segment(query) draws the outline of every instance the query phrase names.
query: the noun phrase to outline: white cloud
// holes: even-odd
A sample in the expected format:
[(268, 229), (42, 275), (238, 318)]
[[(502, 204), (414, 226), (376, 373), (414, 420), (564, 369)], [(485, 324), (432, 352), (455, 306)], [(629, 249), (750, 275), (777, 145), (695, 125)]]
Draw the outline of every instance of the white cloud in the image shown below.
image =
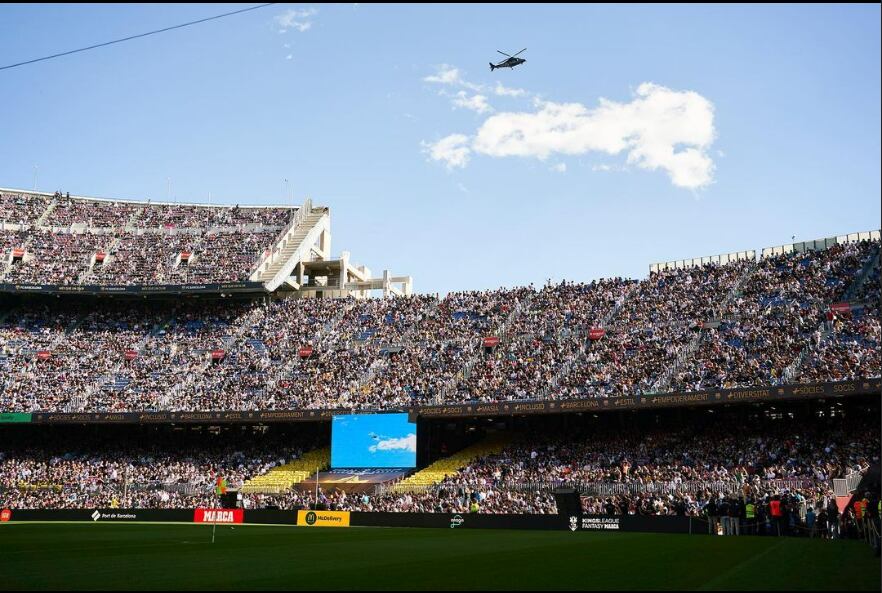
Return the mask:
[(369, 452), (374, 453), (380, 451), (402, 450), (410, 452), (416, 452), (416, 435), (413, 433), (409, 433), (406, 437), (400, 438), (390, 438), (378, 441), (376, 444), (369, 447)]
[(481, 114), (492, 112), (493, 108), (488, 104), (486, 96), (480, 95), (475, 95), (468, 97), (466, 91), (459, 91), (452, 100), (453, 105), (471, 110)]
[(631, 102), (621, 103), (600, 98), (598, 107), (590, 109), (579, 103), (557, 103), (534, 99), (535, 112), (504, 112), (488, 117), (471, 138), (462, 134), (453, 134), (428, 147), (432, 160), (443, 161), (448, 168), (465, 166), (472, 152), (495, 157), (531, 157), (544, 160), (555, 154), (574, 155), (598, 152), (614, 155), (625, 153), (627, 163), (648, 170), (664, 170), (675, 186), (694, 189), (708, 186), (713, 180), (714, 163), (707, 153), (715, 138), (713, 103), (693, 91), (676, 91), (651, 83), (642, 83)]
[(290, 29), (294, 29), (300, 32), (304, 32), (310, 29), (313, 23), (309, 18), (317, 14), (318, 10), (314, 8), (309, 8), (305, 9), (290, 9), (283, 13), (274, 17), (274, 19), (279, 27), (279, 33), (285, 33)]
[(471, 150), (468, 146), (470, 140), (467, 136), (460, 134), (452, 134), (442, 139), (435, 143), (429, 143), (423, 142), (422, 145), (431, 160), (443, 162), (448, 169), (459, 167), (464, 167), (468, 162)]
[(427, 82), (439, 84), (452, 85), (460, 84), (462, 81), (460, 77), (458, 69), (446, 64), (443, 64), (438, 67), (437, 73), (423, 78), (424, 81)]
[(555, 172), (561, 173), (565, 173), (567, 171), (567, 167), (565, 163), (558, 163), (554, 165), (552, 165), (550, 169)]
[(447, 64), (443, 64), (437, 67), (436, 74), (424, 77), (422, 81), (426, 82), (445, 85), (462, 87), (477, 92), (483, 92), (486, 86), (469, 82), (462, 77), (459, 69)]
[(466, 186), (460, 182), (456, 184), (459, 191), (466, 194), (470, 193), (470, 192)]
[(472, 83), (464, 79), (460, 70), (448, 64), (443, 64), (437, 67), (435, 74), (424, 77), (422, 81), (449, 87), (458, 87), (475, 92), (470, 98), (465, 91), (461, 90), (454, 95), (443, 89), (439, 91), (440, 95), (451, 98), (451, 102), (454, 107), (465, 108), (481, 114), (489, 113), (495, 110), (488, 103), (486, 93), (493, 93), (498, 96), (521, 97), (527, 94), (526, 90), (506, 87), (497, 82), (495, 87)]
[(285, 59), (288, 60), (292, 60), (293, 58), (293, 54), (288, 54)]
[(493, 90), (496, 95), (501, 96), (520, 97), (525, 95), (528, 93), (524, 89), (514, 88), (509, 88), (502, 85), (501, 83), (497, 82)]
[(629, 172), (633, 170), (632, 168), (625, 164), (607, 164), (604, 163), (600, 164), (596, 164), (591, 166), (591, 170), (595, 172)]
[(480, 92), (484, 93), (491, 92), (498, 96), (521, 97), (525, 96), (529, 94), (526, 90), (518, 88), (512, 88), (506, 87), (497, 81), (495, 86), (491, 87), (487, 85), (478, 84), (470, 82), (463, 78), (461, 71), (457, 68), (448, 64), (443, 64), (437, 67), (435, 74), (427, 76), (422, 79), (425, 82), (450, 86), (457, 86), (471, 90), (475, 92)]

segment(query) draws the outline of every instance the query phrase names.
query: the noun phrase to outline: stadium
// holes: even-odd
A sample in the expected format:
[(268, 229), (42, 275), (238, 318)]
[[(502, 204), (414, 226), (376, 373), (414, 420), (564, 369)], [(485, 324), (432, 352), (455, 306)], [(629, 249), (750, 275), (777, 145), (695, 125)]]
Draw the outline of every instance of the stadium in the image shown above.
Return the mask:
[(411, 278), (370, 279), (365, 268), (329, 259), (330, 211), (307, 202), (297, 209), (255, 209), (108, 201), (3, 189), (5, 273), (2, 279), (3, 456), (1, 460), (3, 522), (186, 522), (328, 525), (613, 531), (871, 538), (873, 520), (862, 516), (864, 491), (876, 492), (879, 467), (879, 231), (874, 231), (712, 257), (653, 264), (647, 280), (607, 280), (448, 294), (444, 299), (410, 294)]
[[(644, 263), (644, 274), (591, 277), (588, 263), (566, 279), (431, 294), (420, 290), (420, 269), (373, 271), (337, 244), (379, 242), (365, 224), (355, 236), (344, 205), (317, 197), (286, 205), (94, 197), (73, 193), (0, 186), (0, 590), (159, 589), (507, 589), (750, 589), (879, 590), (881, 429), (880, 233), (874, 220), (849, 232), (772, 245), (743, 243), (734, 252)], [(544, 277), (542, 249), (523, 264)], [(347, 226), (332, 239), (332, 210)], [(461, 267), (493, 267), (478, 257)], [(575, 235), (564, 240), (587, 250)]]

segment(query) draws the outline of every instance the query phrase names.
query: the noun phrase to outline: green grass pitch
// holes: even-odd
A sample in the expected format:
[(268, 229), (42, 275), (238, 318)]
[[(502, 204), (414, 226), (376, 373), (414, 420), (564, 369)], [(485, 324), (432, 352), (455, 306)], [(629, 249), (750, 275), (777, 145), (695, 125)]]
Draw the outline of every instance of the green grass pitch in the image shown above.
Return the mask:
[(352, 589), (625, 589), (775, 589), (880, 590), (880, 565), (867, 544), (856, 541), (830, 541), (784, 538), (726, 537), (651, 534), (489, 530), (352, 528), (348, 529), (271, 526), (218, 526), (214, 545), (209, 525), (163, 524), (0, 524), (0, 589), (272, 589), (305, 590)]

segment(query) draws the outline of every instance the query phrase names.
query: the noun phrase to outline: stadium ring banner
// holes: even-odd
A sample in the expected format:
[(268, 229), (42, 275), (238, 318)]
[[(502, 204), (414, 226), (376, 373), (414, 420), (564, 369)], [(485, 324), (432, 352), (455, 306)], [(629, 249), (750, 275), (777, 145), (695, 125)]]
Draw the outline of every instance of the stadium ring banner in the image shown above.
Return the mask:
[(350, 517), (351, 513), (347, 511), (313, 510), (297, 510), (297, 525), (309, 527), (350, 527)]
[(8, 521), (48, 521), (109, 523), (132, 522), (193, 522), (195, 510), (191, 509), (76, 509), (19, 509), (11, 508)]
[(382, 410), (299, 410), (208, 412), (138, 412), (116, 413), (91, 412), (73, 413), (31, 413), (30, 422), (36, 424), (119, 423), (226, 423), (326, 421), (338, 414), (408, 412), (413, 420), (423, 418), (450, 418), (591, 412), (714, 405), (747, 402), (832, 398), (879, 393), (882, 386), (880, 379), (867, 380), (812, 384), (758, 387), (684, 393), (673, 393), (605, 398), (457, 404), (444, 406), (432, 406)]
[(597, 515), (582, 515), (581, 517), (575, 516), (571, 517), (568, 526), (572, 531), (612, 531), (692, 534), (707, 534), (706, 523), (693, 525), (691, 517), (679, 516), (617, 515), (613, 516)]
[(352, 526), (388, 527), (413, 527), (455, 529), (521, 529), (544, 530), (560, 530), (569, 528), (567, 518), (558, 514), (492, 514), (470, 513), (434, 513), (352, 512)]
[(54, 285), (30, 284), (0, 284), (0, 292), (50, 294), (118, 295), (139, 296), (154, 294), (197, 294), (234, 293), (265, 293), (266, 289), (261, 282), (236, 282), (230, 283), (168, 285)]
[(154, 522), (208, 524), (243, 524), (305, 526), (323, 526), (318, 519), (310, 525), (307, 514), (344, 516), (349, 527), (397, 527), (459, 529), (512, 529), (673, 533), (702, 535), (708, 533), (705, 526), (693, 523), (692, 518), (677, 516), (603, 515), (516, 514), (442, 513), (343, 512), (339, 511), (211, 509), (42, 509), (36, 510), (2, 509), (3, 522), (82, 522), (101, 523)]

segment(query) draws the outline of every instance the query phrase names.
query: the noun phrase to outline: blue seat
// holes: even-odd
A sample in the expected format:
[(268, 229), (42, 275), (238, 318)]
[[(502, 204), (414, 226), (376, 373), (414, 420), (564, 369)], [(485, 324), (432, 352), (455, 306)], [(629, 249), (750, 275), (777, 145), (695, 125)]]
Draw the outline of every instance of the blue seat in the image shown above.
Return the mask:
[(266, 351), (266, 347), (263, 341), (258, 339), (249, 339), (245, 342), (252, 347), (257, 351), (262, 353)]

